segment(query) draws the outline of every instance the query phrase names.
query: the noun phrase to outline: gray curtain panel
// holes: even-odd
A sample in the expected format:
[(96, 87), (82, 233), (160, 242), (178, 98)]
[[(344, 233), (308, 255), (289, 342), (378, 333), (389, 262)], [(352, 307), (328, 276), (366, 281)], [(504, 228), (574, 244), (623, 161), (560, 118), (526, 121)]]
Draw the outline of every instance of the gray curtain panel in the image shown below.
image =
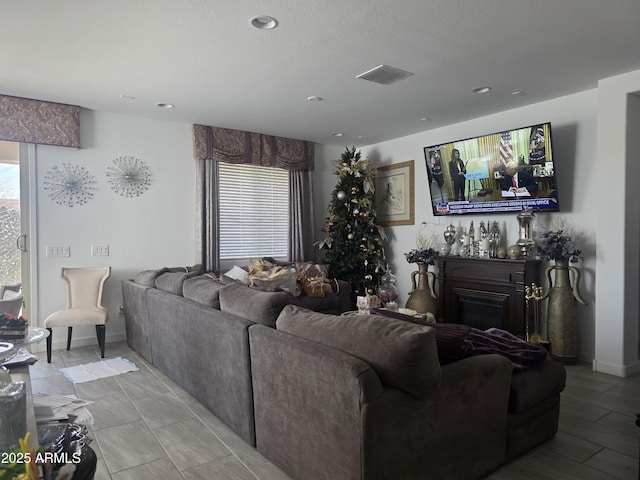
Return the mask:
[(312, 172), (314, 165), (314, 146), (312, 142), (195, 124), (192, 129), (194, 157), (198, 163), (197, 170), (197, 212), (196, 233), (198, 262), (202, 263), (206, 271), (219, 271), (219, 238), (218, 171), (217, 162), (242, 163), (281, 168), (289, 171), (290, 187), (289, 196), (290, 204), (289, 261), (303, 261), (313, 258), (313, 205)]
[(303, 171), (291, 171), (289, 174), (289, 217), (290, 221), (289, 234), (289, 260), (295, 262), (299, 262), (313, 259), (313, 242), (314, 238), (313, 229), (313, 220), (314, 216), (313, 207), (313, 184), (311, 171), (307, 170)]
[(210, 159), (197, 161), (196, 176), (196, 250), (196, 262), (202, 264), (205, 271), (219, 272), (219, 207), (217, 186), (218, 182), (218, 162)]

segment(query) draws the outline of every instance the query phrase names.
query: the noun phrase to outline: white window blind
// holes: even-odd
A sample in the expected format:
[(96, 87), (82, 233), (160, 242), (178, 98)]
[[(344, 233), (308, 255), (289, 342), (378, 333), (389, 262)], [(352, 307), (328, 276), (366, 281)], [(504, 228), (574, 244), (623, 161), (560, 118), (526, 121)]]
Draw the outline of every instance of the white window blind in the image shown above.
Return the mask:
[(233, 259), (256, 258), (264, 256), (283, 257), (288, 256), (289, 172), (283, 169), (242, 164), (232, 164), (219, 162), (220, 253), (220, 259)]

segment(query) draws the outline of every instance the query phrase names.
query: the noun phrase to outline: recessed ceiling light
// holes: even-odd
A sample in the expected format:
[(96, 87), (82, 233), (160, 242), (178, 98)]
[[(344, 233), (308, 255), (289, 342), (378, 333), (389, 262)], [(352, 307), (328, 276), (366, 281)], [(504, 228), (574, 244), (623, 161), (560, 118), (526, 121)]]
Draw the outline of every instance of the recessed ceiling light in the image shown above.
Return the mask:
[(277, 27), (278, 21), (274, 18), (270, 16), (266, 15), (253, 16), (249, 21), (252, 26), (257, 29), (264, 30), (271, 30)]
[(331, 135), (335, 137), (340, 137), (344, 136), (344, 133), (338, 132), (334, 133)]
[(323, 100), (323, 98), (318, 96), (309, 96), (307, 99), (308, 101), (313, 102), (319, 102)]
[(522, 91), (516, 91), (512, 92), (512, 95), (517, 96), (522, 96), (526, 95), (526, 93)]
[(485, 86), (483, 87), (476, 87), (471, 90), (471, 92), (481, 94), (490, 92), (492, 90), (491, 87)]
[(433, 121), (433, 119), (429, 117), (425, 117), (421, 118), (421, 121), (429, 121), (429, 122)]
[(132, 100), (133, 100), (137, 97), (128, 95), (122, 94), (120, 96), (121, 99)]
[(168, 109), (172, 109), (176, 106), (174, 104), (170, 103), (158, 103), (156, 104), (159, 108)]

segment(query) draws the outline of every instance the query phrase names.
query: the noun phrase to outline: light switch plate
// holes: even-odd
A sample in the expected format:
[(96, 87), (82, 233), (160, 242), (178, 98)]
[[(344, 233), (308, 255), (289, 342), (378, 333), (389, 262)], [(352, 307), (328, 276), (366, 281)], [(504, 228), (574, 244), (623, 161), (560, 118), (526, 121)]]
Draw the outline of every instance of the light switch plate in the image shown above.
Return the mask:
[(91, 255), (94, 256), (109, 256), (109, 245), (92, 245), (91, 248)]
[(46, 258), (57, 258), (70, 257), (70, 246), (46, 246)]

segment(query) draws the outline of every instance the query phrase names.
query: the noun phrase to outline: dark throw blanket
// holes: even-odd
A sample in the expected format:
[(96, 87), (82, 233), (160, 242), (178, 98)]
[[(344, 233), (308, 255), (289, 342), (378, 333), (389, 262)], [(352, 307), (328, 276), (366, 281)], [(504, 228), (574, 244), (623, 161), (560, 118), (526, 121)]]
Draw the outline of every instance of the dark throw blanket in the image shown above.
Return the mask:
[(528, 342), (506, 331), (495, 328), (491, 328), (484, 331), (473, 328), (471, 328), (465, 339), (465, 343), (471, 346), (466, 356), (472, 356), (486, 354), (495, 353), (505, 356), (512, 362), (515, 371), (524, 370), (536, 366), (545, 361), (547, 357), (547, 350), (540, 344)]
[(442, 365), (468, 357), (485, 354), (499, 354), (504, 356), (512, 362), (515, 371), (521, 371), (534, 367), (544, 362), (548, 354), (546, 349), (540, 344), (528, 342), (504, 330), (491, 328), (484, 331), (467, 325), (452, 323), (439, 323), (433, 324), (422, 318), (389, 311), (382, 309), (373, 309), (374, 313), (418, 324), (426, 325), (435, 328), (438, 354)]

